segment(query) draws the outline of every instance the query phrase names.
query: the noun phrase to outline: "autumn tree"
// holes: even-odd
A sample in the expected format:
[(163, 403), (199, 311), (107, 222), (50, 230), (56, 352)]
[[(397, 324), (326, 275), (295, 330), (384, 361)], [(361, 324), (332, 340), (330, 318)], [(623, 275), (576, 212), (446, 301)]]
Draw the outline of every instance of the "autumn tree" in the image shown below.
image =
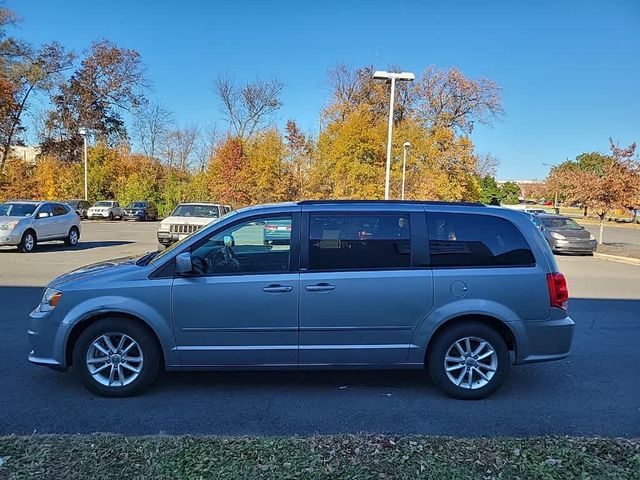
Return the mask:
[(0, 174), (4, 170), (4, 166), (8, 158), (11, 145), (18, 143), (24, 129), (22, 123), (23, 117), (34, 94), (51, 91), (61, 77), (61, 73), (70, 67), (73, 60), (73, 54), (69, 53), (58, 43), (45, 44), (40, 49), (34, 49), (29, 45), (11, 37), (6, 33), (6, 28), (16, 23), (16, 17), (7, 9), (0, 7)]
[(431, 66), (426, 69), (415, 83), (414, 87), (415, 109), (417, 115), (426, 127), (437, 126), (456, 129), (464, 133), (471, 133), (475, 123), (484, 124), (490, 124), (497, 117), (503, 113), (501, 98), (501, 88), (494, 82), (486, 78), (472, 79), (465, 77), (462, 72), (455, 68), (445, 71)]
[(580, 202), (597, 214), (600, 220), (600, 231), (599, 244), (604, 243), (604, 224), (606, 217), (610, 211), (616, 208), (626, 209), (638, 196), (640, 189), (640, 168), (637, 161), (634, 157), (636, 147), (635, 142), (626, 148), (622, 148), (610, 139), (611, 156), (594, 153), (580, 155), (573, 161), (565, 162), (552, 170), (550, 174), (550, 181), (559, 188), (562, 188), (565, 198), (570, 202)]
[(128, 138), (122, 112), (133, 112), (145, 102), (144, 92), (148, 87), (141, 58), (138, 52), (117, 46), (106, 40), (92, 43), (91, 49), (78, 68), (67, 81), (62, 84), (52, 98), (54, 110), (49, 113), (48, 122), (50, 135), (42, 145), (43, 152), (52, 154), (69, 161), (78, 159), (82, 138), (77, 131), (81, 126), (90, 130), (97, 141), (113, 146), (124, 142)]
[(230, 78), (225, 76), (219, 76), (214, 82), (214, 89), (226, 118), (229, 123), (232, 134), (242, 140), (246, 140), (259, 130), (267, 126), (273, 115), (282, 105), (280, 97), (284, 85), (279, 80), (258, 80), (240, 85)]
[(251, 203), (251, 194), (249, 184), (249, 162), (245, 152), (243, 143), (239, 138), (229, 137), (216, 151), (210, 161), (208, 172), (208, 183), (210, 195), (218, 202), (231, 205), (237, 208)]
[(306, 197), (308, 193), (308, 181), (310, 170), (313, 164), (314, 146), (314, 142), (300, 130), (296, 122), (292, 120), (288, 120), (286, 126), (284, 138), (285, 138), (287, 151), (287, 160), (290, 166), (292, 179), (292, 199), (301, 199)]
[(177, 168), (183, 171), (187, 171), (191, 166), (196, 152), (199, 135), (199, 131), (197, 125), (191, 125), (186, 127), (172, 130), (167, 132), (164, 139), (164, 143), (161, 155), (162, 160), (169, 166)]

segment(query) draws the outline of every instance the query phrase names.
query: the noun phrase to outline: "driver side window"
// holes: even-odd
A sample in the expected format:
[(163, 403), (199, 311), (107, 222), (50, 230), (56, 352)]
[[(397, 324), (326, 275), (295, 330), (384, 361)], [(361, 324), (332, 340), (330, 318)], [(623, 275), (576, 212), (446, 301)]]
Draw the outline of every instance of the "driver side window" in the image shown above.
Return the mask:
[(272, 217), (264, 217), (240, 223), (215, 234), (191, 252), (193, 272), (200, 275), (235, 273), (276, 273), (290, 271), (291, 220), (291, 215), (281, 215)]

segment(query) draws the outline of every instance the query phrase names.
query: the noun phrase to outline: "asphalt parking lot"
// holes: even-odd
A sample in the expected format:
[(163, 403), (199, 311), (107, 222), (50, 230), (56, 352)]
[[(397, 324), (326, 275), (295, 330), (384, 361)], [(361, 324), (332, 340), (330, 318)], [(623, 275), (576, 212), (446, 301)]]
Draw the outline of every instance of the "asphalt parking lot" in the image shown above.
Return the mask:
[(577, 324), (572, 356), (556, 363), (515, 367), (503, 388), (489, 399), (475, 402), (456, 401), (443, 396), (420, 372), (211, 372), (166, 374), (144, 395), (126, 399), (104, 399), (88, 393), (72, 375), (30, 365), (26, 358), (27, 352), (25, 316), (39, 301), (43, 285), (55, 276), (82, 265), (116, 257), (140, 254), (156, 248), (156, 223), (84, 222), (81, 246), (73, 251), (61, 244), (41, 245), (34, 254), (19, 254), (13, 249), (0, 248), (0, 341), (0, 434), (115, 432), (127, 434), (177, 433), (235, 435), (295, 435), (368, 432), (413, 433), (459, 436), (524, 436), (559, 434), (639, 437), (640, 433), (640, 368), (638, 364), (640, 337), (640, 267), (588, 257), (558, 257), (559, 268), (568, 276), (572, 297), (569, 308)]

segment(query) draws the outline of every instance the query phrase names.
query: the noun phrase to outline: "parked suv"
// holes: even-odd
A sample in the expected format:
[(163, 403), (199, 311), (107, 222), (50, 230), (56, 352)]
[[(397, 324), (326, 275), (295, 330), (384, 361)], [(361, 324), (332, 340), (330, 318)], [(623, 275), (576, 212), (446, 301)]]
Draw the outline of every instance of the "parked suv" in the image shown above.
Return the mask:
[[(134, 259), (87, 267), (55, 279), (49, 284), (38, 307), (31, 313), (28, 329), (31, 362), (60, 369), (72, 366), (90, 390), (105, 396), (129, 396), (151, 383), (160, 370), (293, 368), (427, 368), (435, 384), (454, 398), (475, 399), (487, 396), (503, 385), (511, 365), (562, 359), (569, 354), (575, 325), (567, 313), (568, 288), (545, 239), (532, 222), (521, 212), (472, 204), (369, 201), (307, 201), (246, 208), (221, 218), (165, 250)], [(264, 245), (265, 225), (290, 225), (288, 241)]]
[(7, 245), (17, 246), (20, 252), (28, 253), (34, 250), (38, 242), (57, 240), (62, 240), (69, 246), (75, 247), (78, 243), (80, 238), (80, 218), (72, 208), (65, 204), (54, 202), (24, 201), (12, 201), (0, 205), (0, 246)]
[(230, 212), (231, 208), (226, 205), (207, 203), (181, 203), (174, 209), (170, 215), (161, 222), (158, 228), (157, 235), (159, 246), (163, 248), (189, 236), (211, 222)]
[(100, 218), (104, 219), (113, 220), (116, 218), (123, 219), (123, 211), (118, 202), (110, 200), (106, 201), (102, 200), (95, 203), (92, 207), (88, 209), (87, 215), (89, 219), (93, 219)]
[(123, 211), (123, 215), (124, 220), (129, 220), (129, 219), (145, 221), (151, 220), (155, 221), (158, 217), (158, 212), (156, 206), (152, 202), (146, 201), (135, 201), (125, 207)]

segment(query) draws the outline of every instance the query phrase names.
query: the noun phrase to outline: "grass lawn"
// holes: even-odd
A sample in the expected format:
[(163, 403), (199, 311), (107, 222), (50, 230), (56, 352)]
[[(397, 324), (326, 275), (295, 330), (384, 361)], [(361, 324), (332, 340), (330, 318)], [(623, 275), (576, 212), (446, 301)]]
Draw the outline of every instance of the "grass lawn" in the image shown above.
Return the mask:
[(350, 478), (401, 479), (427, 478), (432, 479), (640, 479), (640, 440), (552, 437), (525, 439), (459, 439), (432, 437), (356, 436), (333, 436), (302, 438), (241, 438), (166, 436), (128, 437), (109, 435), (63, 436), (49, 435), (0, 437), (0, 478), (84, 479), (159, 478), (209, 478), (346, 479)]

